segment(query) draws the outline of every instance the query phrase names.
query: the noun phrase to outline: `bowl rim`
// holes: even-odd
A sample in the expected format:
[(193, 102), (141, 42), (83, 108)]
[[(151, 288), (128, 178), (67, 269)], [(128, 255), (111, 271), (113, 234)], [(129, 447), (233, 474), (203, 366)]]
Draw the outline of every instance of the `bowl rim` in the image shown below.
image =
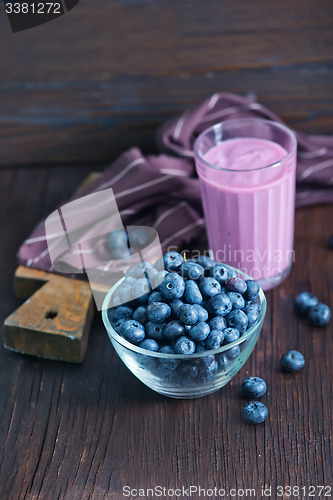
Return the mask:
[[(122, 277), (108, 292), (104, 299), (102, 307), (102, 319), (110, 340), (113, 340), (124, 347), (136, 353), (155, 358), (168, 359), (186, 360), (205, 357), (208, 355), (213, 355), (226, 352), (237, 346), (250, 338), (257, 330), (260, 325), (261, 329), (265, 317), (267, 306), (265, 294), (260, 286), (259, 295), (261, 309), (259, 317), (255, 323), (247, 330), (245, 335), (241, 336), (236, 340), (228, 344), (218, 347), (220, 348), (205, 351), (200, 353), (186, 354), (172, 354), (150, 351), (131, 343), (119, 335), (112, 327), (107, 312), (111, 297), (120, 284), (124, 281), (125, 277)], [(234, 267), (223, 263), (224, 266), (236, 272), (240, 276), (246, 279), (253, 280), (250, 276)]]

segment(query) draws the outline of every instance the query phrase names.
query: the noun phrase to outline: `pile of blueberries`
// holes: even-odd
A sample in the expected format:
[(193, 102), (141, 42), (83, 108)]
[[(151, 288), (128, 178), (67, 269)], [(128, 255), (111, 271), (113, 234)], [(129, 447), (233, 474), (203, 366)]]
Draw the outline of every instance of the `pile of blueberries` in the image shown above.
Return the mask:
[[(209, 351), (237, 340), (251, 327), (256, 323), (260, 315), (260, 305), (257, 299), (260, 288), (257, 282), (252, 280), (243, 280), (227, 267), (207, 256), (185, 261), (182, 255), (175, 251), (165, 253), (163, 260), (154, 264), (142, 263), (127, 270), (123, 282), (116, 290), (112, 300), (112, 307), (107, 311), (113, 329), (126, 340), (146, 350), (163, 353), (189, 355)], [(166, 380), (174, 379), (194, 381), (198, 383), (212, 379), (217, 371), (225, 370), (231, 361), (240, 354), (240, 347), (236, 346), (223, 353), (209, 355), (192, 362), (161, 358), (157, 367), (158, 375)]]

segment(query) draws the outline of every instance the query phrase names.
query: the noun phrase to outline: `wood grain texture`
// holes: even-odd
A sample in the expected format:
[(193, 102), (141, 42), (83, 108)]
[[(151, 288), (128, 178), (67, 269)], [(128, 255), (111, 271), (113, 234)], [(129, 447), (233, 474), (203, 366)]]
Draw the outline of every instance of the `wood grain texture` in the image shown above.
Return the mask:
[[(311, 328), (308, 323), (294, 314), (292, 300), (296, 293), (309, 289), (328, 304), (333, 304), (333, 254), (326, 243), (332, 232), (333, 206), (319, 206), (297, 210), (295, 244), (296, 258), (291, 275), (279, 288), (267, 294), (268, 310), (263, 330), (253, 354), (243, 368), (225, 388), (206, 398), (180, 401), (161, 397), (142, 385), (123, 365), (113, 350), (99, 317), (94, 321), (85, 362), (79, 366), (27, 357), (0, 349), (0, 451), (0, 496), (1, 500), (34, 499), (96, 500), (110, 498), (121, 499), (123, 485), (146, 488), (158, 485), (169, 487), (197, 484), (203, 487), (259, 488), (263, 485), (297, 485), (302, 486), (332, 484), (333, 350), (332, 323), (325, 329)], [(16, 305), (11, 278), (15, 268), (15, 252), (20, 242), (40, 217), (53, 210), (86, 174), (84, 169), (59, 167), (53, 168), (3, 170), (0, 174), (2, 208), (0, 216), (3, 237), (6, 244), (1, 246), (0, 270), (2, 278), (0, 312), (2, 321)], [(262, 399), (269, 409), (269, 417), (264, 425), (253, 428), (242, 421), (240, 414), (243, 403), (239, 396), (240, 382), (248, 375), (260, 375), (268, 382), (268, 392)], [(279, 357), (290, 348), (299, 349), (306, 357), (306, 367), (295, 375), (280, 373)]]
[(333, 3), (329, 0), (282, 0), (277, 10), (275, 3), (262, 0), (242, 2), (211, 0), (208, 8), (205, 0), (167, 0), (125, 1), (81, 0), (77, 7), (61, 18), (45, 25), (13, 35), (5, 15), (0, 16), (0, 44), (6, 48), (1, 58), (0, 105), (0, 166), (25, 164), (90, 163), (106, 163), (130, 146), (137, 145), (147, 152), (152, 150), (153, 133), (159, 123), (217, 91), (226, 91), (244, 94), (254, 90), (262, 103), (281, 115), (292, 126), (307, 131), (330, 132), (333, 124)]

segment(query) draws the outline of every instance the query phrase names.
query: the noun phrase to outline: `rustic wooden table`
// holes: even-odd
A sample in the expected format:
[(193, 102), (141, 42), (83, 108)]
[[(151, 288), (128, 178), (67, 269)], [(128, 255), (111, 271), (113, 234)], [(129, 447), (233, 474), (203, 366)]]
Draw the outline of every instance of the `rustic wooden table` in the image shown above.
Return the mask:
[[(272, 487), (271, 499), (299, 497), (279, 494), (278, 486), (298, 486), (304, 498), (325, 498), (318, 486), (332, 486), (333, 348), (332, 323), (325, 329), (314, 329), (293, 313), (293, 298), (298, 291), (309, 290), (333, 306), (333, 251), (328, 248), (328, 240), (333, 231), (333, 206), (317, 206), (297, 210), (295, 242), (296, 260), (290, 276), (279, 288), (267, 294), (268, 310), (263, 330), (252, 356), (227, 387), (206, 398), (180, 401), (161, 397), (144, 386), (124, 367), (113, 350), (99, 317), (95, 318), (84, 363), (79, 366), (18, 355), (0, 347), (0, 499), (80, 500), (85, 499), (123, 498), (123, 487), (144, 488), (159, 486), (171, 488), (193, 485), (204, 488), (256, 488), (256, 498), (261, 498), (261, 487)], [(1, 322), (18, 304), (12, 284), (17, 248), (39, 220), (67, 198), (88, 173), (134, 143), (153, 152), (153, 131), (159, 122), (216, 91), (257, 92), (259, 100), (279, 114), (291, 125), (313, 133), (332, 132), (333, 119), (333, 5), (331, 0), (280, 1), (278, 10), (274, 3), (257, 0), (246, 4), (213, 0), (207, 10), (202, 0), (119, 1), (109, 2), (84, 0), (64, 17), (40, 27), (13, 35), (2, 10), (0, 16), (1, 67), (0, 88), (0, 266), (1, 286), (0, 308)], [(248, 375), (261, 375), (268, 383), (268, 393), (262, 398), (269, 410), (269, 417), (263, 426), (251, 427), (241, 420), (240, 382)], [(291, 376), (279, 372), (280, 354), (292, 348), (300, 349), (307, 361), (304, 370)]]

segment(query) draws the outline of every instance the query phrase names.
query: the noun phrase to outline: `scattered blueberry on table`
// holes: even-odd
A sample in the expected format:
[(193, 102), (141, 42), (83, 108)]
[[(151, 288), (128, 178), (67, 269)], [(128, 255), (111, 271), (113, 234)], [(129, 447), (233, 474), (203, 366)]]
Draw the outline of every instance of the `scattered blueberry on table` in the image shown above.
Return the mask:
[(295, 308), (297, 312), (303, 315), (307, 315), (309, 321), (311, 325), (316, 326), (324, 326), (330, 321), (331, 317), (331, 310), (326, 304), (319, 302), (319, 300), (316, 296), (309, 292), (303, 292), (297, 296), (295, 300)]
[(253, 401), (246, 404), (242, 410), (242, 416), (245, 421), (250, 424), (258, 424), (264, 422), (268, 415), (268, 410), (266, 406), (262, 403), (258, 401)]
[(305, 363), (305, 359), (303, 355), (299, 352), (295, 350), (290, 350), (290, 351), (284, 354), (281, 359), (281, 365), (282, 369), (286, 372), (295, 372), (299, 370), (304, 367)]
[(245, 398), (259, 398), (263, 395), (264, 395), (267, 389), (266, 383), (265, 382), (262, 378), (258, 377), (249, 377), (243, 380), (241, 388), (242, 394)]

